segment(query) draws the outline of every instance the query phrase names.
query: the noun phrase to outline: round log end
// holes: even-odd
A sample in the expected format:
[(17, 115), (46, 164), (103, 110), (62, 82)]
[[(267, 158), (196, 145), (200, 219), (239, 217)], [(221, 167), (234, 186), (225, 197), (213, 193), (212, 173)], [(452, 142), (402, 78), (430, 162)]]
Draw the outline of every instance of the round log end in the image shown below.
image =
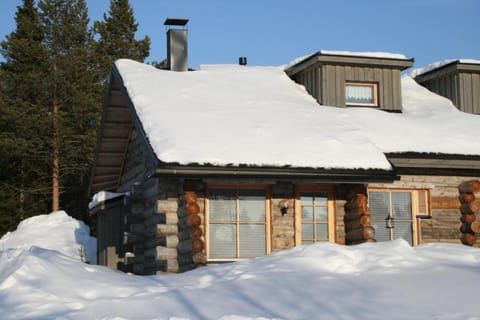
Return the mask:
[(198, 239), (194, 239), (192, 242), (192, 252), (200, 252), (204, 250), (204, 244), (202, 240)]
[(188, 203), (186, 209), (187, 213), (192, 215), (193, 214), (198, 214), (200, 212), (200, 208), (198, 204), (195, 202), (191, 203)]

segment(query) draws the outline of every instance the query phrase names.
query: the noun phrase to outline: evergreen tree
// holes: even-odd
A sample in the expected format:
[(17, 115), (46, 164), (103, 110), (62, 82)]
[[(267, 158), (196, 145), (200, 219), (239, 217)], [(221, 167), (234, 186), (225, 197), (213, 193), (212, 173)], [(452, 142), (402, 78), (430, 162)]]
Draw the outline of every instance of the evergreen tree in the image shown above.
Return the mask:
[(106, 83), (113, 62), (120, 58), (127, 58), (142, 62), (148, 57), (150, 49), (150, 40), (148, 36), (139, 41), (134, 38), (138, 28), (138, 23), (136, 23), (134, 16), (134, 12), (128, 0), (111, 0), (108, 14), (104, 14), (102, 22), (95, 21), (94, 28), (95, 33), (98, 37), (96, 48), (99, 62), (102, 70), (102, 78)]
[(24, 0), (23, 5), (18, 7), (15, 18), (17, 28), (1, 44), (1, 53), (6, 60), (0, 67), (0, 206), (0, 235), (15, 228), (18, 223), (25, 218), (39, 214), (47, 213), (50, 200), (50, 193), (48, 176), (49, 172), (49, 141), (46, 135), (48, 128), (48, 110), (45, 106), (45, 89), (44, 85), (46, 53), (42, 46), (43, 32), (39, 19), (39, 14), (32, 0)]
[(51, 108), (52, 117), (52, 205), (53, 210), (64, 209), (71, 215), (79, 217), (86, 211), (88, 183), (96, 138), (96, 134), (102, 102), (102, 96), (99, 71), (95, 68), (95, 56), (93, 52), (94, 39), (88, 28), (88, 14), (86, 5), (84, 0), (40, 0), (39, 5), (41, 13), (41, 20), (44, 30), (43, 44), (48, 54), (47, 60), (49, 65), (48, 82), (49, 99), (48, 104)]

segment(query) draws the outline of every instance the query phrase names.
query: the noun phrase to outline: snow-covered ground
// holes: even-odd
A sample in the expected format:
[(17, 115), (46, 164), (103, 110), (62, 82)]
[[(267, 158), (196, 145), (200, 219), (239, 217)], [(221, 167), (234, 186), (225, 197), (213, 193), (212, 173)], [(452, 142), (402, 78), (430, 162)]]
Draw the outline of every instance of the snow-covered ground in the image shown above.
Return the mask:
[(86, 264), (80, 261), (77, 248), (84, 246), (88, 257), (95, 251), (94, 242), (88, 235), (88, 227), (60, 212), (29, 218), (20, 224), (17, 230), (4, 236), (0, 241), (0, 319), (213, 319), (232, 320), (265, 319), (424, 319), (450, 320), (480, 319), (478, 304), (478, 286), (480, 282), (480, 250), (460, 245), (432, 244), (411, 247), (403, 240), (354, 246), (343, 246), (327, 243), (299, 247), (252, 260), (204, 268), (178, 275), (140, 276), (127, 275), (104, 267)]

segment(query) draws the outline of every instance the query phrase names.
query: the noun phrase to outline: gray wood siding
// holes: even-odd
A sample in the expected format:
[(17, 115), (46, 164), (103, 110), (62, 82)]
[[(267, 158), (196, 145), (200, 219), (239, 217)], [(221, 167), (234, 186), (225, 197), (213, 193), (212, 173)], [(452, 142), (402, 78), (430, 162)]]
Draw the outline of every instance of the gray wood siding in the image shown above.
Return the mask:
[(321, 78), (320, 69), (316, 68), (311, 68), (296, 75), (294, 81), (304, 86), (308, 93), (317, 99), (317, 102), (322, 103), (319, 99), (322, 95), (321, 93), (322, 87), (320, 82)]
[(320, 104), (333, 106), (346, 107), (345, 96), (345, 82), (349, 81), (364, 82), (374, 82), (378, 83), (378, 99), (379, 107), (384, 110), (395, 111), (401, 111), (402, 106), (400, 70), (396, 69), (371, 67), (341, 65), (326, 64), (322, 65), (318, 65), (300, 72), (294, 76), (294, 80), (298, 83), (304, 85), (308, 92), (317, 99)]
[(462, 98), (462, 89), (461, 91), (462, 84), (460, 80), (460, 76), (458, 74), (454, 75), (455, 74), (451, 74), (440, 77), (431, 79), (421, 84), (430, 90), (447, 98), (451, 100), (456, 106), (460, 106)]
[(134, 182), (139, 182), (144, 180), (149, 173), (153, 172), (154, 169), (148, 158), (148, 152), (136, 128), (135, 127), (132, 131), (125, 160), (119, 188), (118, 192), (125, 192), (130, 190)]
[(461, 73), (459, 78), (460, 86), (459, 84), (460, 92), (460, 104), (459, 106), (462, 111), (471, 113), (480, 114), (480, 74), (470, 73)]
[(439, 74), (435, 76), (425, 76), (425, 80), (423, 80), (422, 76), (418, 77), (418, 82), (430, 90), (451, 100), (455, 106), (462, 111), (475, 114), (480, 114), (480, 73), (462, 72), (455, 71), (453, 72), (439, 72)]

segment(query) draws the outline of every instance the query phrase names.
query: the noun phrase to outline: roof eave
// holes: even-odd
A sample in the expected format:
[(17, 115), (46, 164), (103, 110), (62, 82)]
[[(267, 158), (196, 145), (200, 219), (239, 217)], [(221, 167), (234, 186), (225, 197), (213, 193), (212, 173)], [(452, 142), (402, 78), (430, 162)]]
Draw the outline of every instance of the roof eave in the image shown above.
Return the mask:
[(285, 180), (301, 180), (318, 183), (349, 183), (372, 182), (390, 182), (400, 179), (394, 170), (358, 169), (321, 169), (307, 168), (275, 167), (252, 167), (248, 166), (244, 167), (234, 166), (194, 166), (172, 165), (164, 164), (156, 168), (155, 175), (160, 176), (175, 176), (187, 178), (255, 178)]
[(317, 63), (322, 64), (352, 65), (383, 67), (398, 69), (402, 71), (411, 67), (414, 62), (414, 58), (408, 59), (400, 59), (384, 57), (374, 57), (350, 55), (332, 54), (325, 54), (320, 51), (291, 66), (284, 71), (290, 76), (291, 76)]

